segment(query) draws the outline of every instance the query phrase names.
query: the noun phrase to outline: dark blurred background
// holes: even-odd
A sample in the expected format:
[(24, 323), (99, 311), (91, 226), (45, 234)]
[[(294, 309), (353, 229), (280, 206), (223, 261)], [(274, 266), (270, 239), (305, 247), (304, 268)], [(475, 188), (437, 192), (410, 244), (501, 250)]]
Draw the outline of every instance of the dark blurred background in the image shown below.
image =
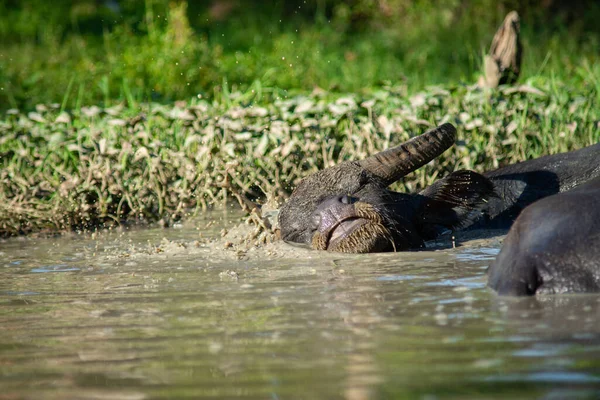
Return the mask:
[(276, 1), (238, 0), (191, 1), (133, 0), (25, 1), (1, 0), (0, 5), (0, 108), (18, 107), (27, 108), (39, 103), (58, 102), (69, 108), (92, 103), (107, 105), (117, 102), (169, 101), (201, 97), (210, 98), (232, 91), (260, 90), (265, 93), (285, 93), (310, 90), (316, 87), (334, 91), (353, 92), (367, 91), (386, 85), (404, 85), (410, 91), (434, 84), (458, 84), (474, 82), (481, 68), (481, 59), (505, 13), (514, 9), (521, 14), (523, 40), (525, 48), (522, 80), (532, 82), (558, 77), (576, 84), (588, 84), (599, 77), (597, 60), (600, 53), (600, 1), (532, 0), (351, 0), (347, 1), (313, 0)]

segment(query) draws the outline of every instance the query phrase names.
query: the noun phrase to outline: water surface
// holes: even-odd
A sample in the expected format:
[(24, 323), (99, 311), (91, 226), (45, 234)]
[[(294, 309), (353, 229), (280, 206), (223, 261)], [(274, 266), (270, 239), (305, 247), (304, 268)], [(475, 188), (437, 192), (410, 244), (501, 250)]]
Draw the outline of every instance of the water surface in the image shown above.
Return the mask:
[(458, 399), (533, 398), (600, 398), (600, 295), (550, 296), (515, 300), (497, 297), (485, 287), (485, 270), (500, 249), (498, 240), (444, 250), (390, 254), (348, 255), (289, 250), (281, 243), (277, 251), (261, 257), (231, 256), (220, 246), (206, 245), (204, 237), (218, 237), (222, 228), (231, 226), (237, 215), (209, 214), (217, 223), (208, 227), (206, 218), (178, 228), (106, 232), (47, 239), (21, 238), (0, 242), (0, 399), (145, 399), (182, 398), (313, 399), (454, 398)]

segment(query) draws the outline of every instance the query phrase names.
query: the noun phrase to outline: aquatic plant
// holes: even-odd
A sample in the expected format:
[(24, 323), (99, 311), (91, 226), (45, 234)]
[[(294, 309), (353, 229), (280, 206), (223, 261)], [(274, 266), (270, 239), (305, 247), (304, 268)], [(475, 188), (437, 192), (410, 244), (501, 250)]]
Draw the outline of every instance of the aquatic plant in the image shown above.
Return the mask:
[(347, 159), (359, 159), (403, 141), (434, 125), (449, 121), (458, 126), (458, 145), (399, 183), (396, 189), (413, 191), (425, 186), (449, 171), (466, 168), (481, 171), (545, 154), (567, 151), (597, 142), (600, 137), (600, 96), (597, 85), (570, 88), (555, 79), (546, 87), (525, 86), (486, 90), (466, 86), (432, 87), (409, 97), (405, 86), (387, 87), (368, 96), (334, 94), (319, 90), (300, 96), (286, 97), (284, 92), (255, 85), (246, 92), (230, 92), (225, 84), (219, 99), (211, 102), (198, 98), (169, 106), (151, 103), (128, 107), (119, 105), (107, 108), (83, 107), (69, 111), (57, 104), (39, 105), (31, 113), (10, 109), (0, 118), (0, 236), (43, 231), (55, 232), (68, 229), (92, 229), (130, 222), (158, 222), (167, 225), (215, 205), (240, 204), (248, 211), (270, 198), (276, 202), (286, 197), (301, 178), (319, 169)]

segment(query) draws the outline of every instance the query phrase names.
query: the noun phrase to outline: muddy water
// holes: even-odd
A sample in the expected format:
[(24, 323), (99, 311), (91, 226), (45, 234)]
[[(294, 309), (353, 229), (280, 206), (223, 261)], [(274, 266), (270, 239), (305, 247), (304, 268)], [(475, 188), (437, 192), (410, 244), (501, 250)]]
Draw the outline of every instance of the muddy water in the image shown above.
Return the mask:
[(207, 227), (206, 220), (167, 230), (157, 229), (105, 232), (95, 235), (79, 235), (50, 239), (13, 239), (0, 243), (0, 399), (80, 399), (245, 398), (267, 399), (472, 398), (600, 398), (600, 296), (561, 296), (514, 300), (497, 298), (485, 286), (485, 270), (500, 248), (498, 239), (463, 244), (455, 249), (395, 254), (347, 255), (318, 253), (277, 243), (262, 253), (226, 251), (222, 242), (211, 244), (203, 239), (218, 236), (221, 229), (235, 221), (235, 215), (208, 215), (219, 223)]

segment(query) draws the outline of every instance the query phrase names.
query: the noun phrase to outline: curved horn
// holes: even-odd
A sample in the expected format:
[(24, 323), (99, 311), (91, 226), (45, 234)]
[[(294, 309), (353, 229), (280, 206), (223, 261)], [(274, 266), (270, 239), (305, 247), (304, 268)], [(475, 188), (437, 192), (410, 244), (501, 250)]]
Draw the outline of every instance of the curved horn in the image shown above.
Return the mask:
[(456, 137), (456, 129), (451, 123), (446, 123), (421, 135), (413, 138), (396, 147), (381, 152), (360, 161), (360, 165), (368, 171), (383, 179), (388, 185), (398, 180), (402, 177), (424, 165), (440, 155), (446, 150), (453, 145)]

